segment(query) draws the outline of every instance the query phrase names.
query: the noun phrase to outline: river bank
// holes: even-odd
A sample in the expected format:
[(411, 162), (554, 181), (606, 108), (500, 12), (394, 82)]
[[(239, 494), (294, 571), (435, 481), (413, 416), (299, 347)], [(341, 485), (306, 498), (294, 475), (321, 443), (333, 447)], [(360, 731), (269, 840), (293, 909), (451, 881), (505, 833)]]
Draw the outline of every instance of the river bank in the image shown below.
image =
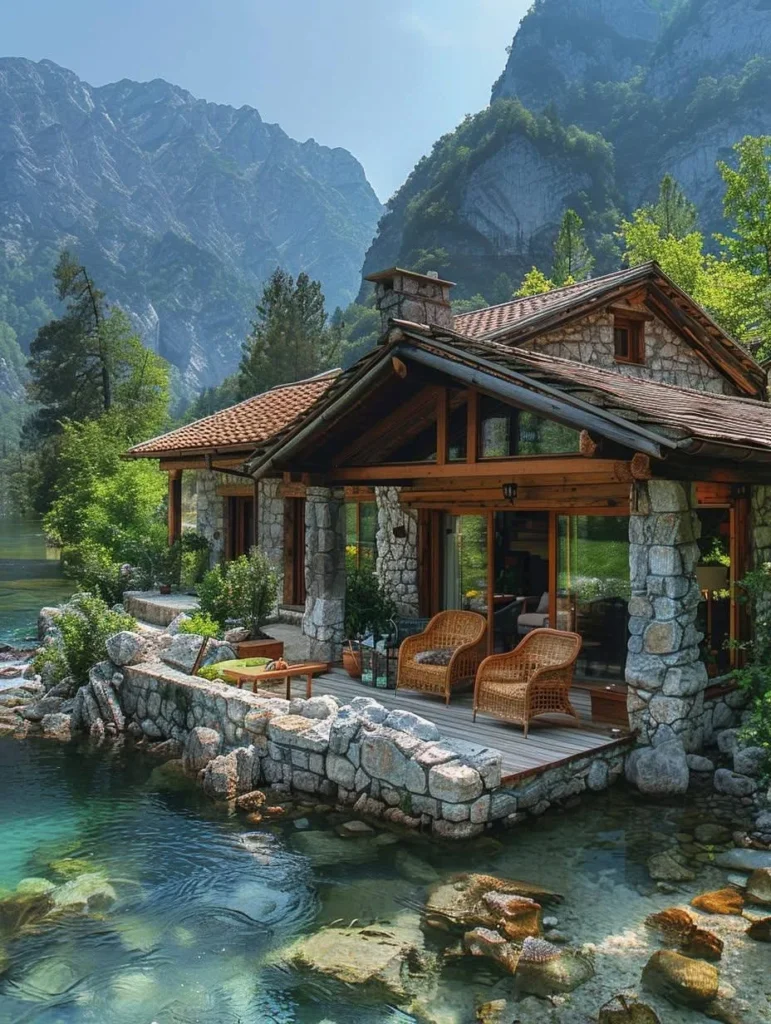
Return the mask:
[(65, 600), (72, 592), (72, 584), (63, 577), (58, 552), (47, 545), (40, 520), (0, 518), (0, 652), (4, 644), (16, 648), (32, 648), (37, 642), (36, 626), (38, 610), (44, 605), (55, 605)]

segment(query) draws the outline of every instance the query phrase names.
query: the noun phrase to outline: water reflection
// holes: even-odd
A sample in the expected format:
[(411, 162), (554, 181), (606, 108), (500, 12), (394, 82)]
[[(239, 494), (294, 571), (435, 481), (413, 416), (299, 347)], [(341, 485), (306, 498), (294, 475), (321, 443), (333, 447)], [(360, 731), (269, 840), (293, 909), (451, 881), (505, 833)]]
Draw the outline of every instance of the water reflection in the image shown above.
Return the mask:
[(47, 546), (40, 521), (36, 520), (0, 518), (0, 643), (20, 644), (34, 635), (38, 611), (43, 605), (61, 603), (72, 591), (72, 585), (63, 579), (57, 550)]

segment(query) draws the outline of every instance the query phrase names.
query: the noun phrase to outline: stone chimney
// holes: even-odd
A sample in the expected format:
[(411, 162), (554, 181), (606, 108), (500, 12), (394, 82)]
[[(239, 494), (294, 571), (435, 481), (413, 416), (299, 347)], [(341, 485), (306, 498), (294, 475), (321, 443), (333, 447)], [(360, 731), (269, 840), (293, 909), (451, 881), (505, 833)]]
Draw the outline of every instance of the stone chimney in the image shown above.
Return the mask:
[(450, 303), (450, 292), (455, 283), (440, 279), (436, 271), (423, 274), (395, 267), (366, 276), (365, 280), (373, 282), (376, 287), (376, 303), (381, 316), (382, 331), (386, 333), (391, 319), (405, 320), (420, 324), (434, 325), (451, 329), (453, 325), (453, 315)]

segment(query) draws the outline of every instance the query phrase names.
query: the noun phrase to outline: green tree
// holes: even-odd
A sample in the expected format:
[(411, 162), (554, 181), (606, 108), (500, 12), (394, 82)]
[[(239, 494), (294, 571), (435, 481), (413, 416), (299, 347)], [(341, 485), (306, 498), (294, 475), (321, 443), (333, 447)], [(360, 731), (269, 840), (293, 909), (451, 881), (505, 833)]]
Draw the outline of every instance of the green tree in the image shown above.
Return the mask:
[(168, 403), (168, 369), (165, 361), (145, 347), (134, 333), (127, 317), (119, 308), (108, 309), (104, 294), (96, 286), (85, 268), (66, 250), (61, 253), (53, 274), (59, 299), (66, 304), (64, 314), (42, 326), (30, 346), (28, 395), (38, 407), (27, 428), (39, 438), (57, 433), (64, 420), (85, 421), (118, 409), (142, 431), (151, 431), (162, 423)]
[(583, 220), (573, 209), (567, 209), (564, 214), (554, 248), (554, 260), (552, 270), (552, 278), (557, 287), (570, 283), (585, 280), (590, 277), (595, 262), (586, 243)]
[(660, 184), (657, 202), (650, 208), (651, 220), (660, 227), (662, 234), (665, 238), (671, 236), (681, 240), (695, 231), (698, 219), (698, 213), (695, 205), (688, 200), (677, 182), (671, 175), (666, 174)]
[(548, 292), (555, 288), (555, 283), (534, 266), (525, 276), (519, 288), (514, 294), (516, 298), (523, 298)]
[(733, 147), (738, 156), (738, 168), (733, 168), (723, 162), (718, 162), (718, 169), (726, 186), (723, 206), (726, 219), (733, 222), (732, 234), (717, 236), (729, 254), (748, 271), (763, 278), (767, 284), (771, 282), (771, 136), (747, 137)]
[[(479, 293), (465, 299), (457, 299), (452, 302), (452, 311), (455, 316), (485, 308), (490, 305), (486, 298)], [(511, 293), (507, 298), (511, 299)]]
[(331, 367), (340, 347), (340, 328), (328, 325), (321, 285), (301, 272), (296, 281), (279, 267), (265, 285), (252, 326), (252, 331), (242, 348), (242, 356), (238, 374), (238, 393), (241, 400), (278, 385), (309, 377)]

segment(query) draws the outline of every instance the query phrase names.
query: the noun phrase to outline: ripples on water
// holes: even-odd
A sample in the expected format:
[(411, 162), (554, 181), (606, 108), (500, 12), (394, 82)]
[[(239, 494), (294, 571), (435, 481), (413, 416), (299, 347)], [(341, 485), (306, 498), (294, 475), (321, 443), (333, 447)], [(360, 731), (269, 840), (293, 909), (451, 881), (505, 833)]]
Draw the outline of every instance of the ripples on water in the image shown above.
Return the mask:
[(35, 520), (8, 519), (0, 517), (0, 643), (22, 644), (35, 634), (38, 609), (47, 604), (58, 604), (72, 594), (72, 585), (63, 579), (57, 552), (47, 547), (40, 522)]
[[(51, 862), (64, 857), (81, 859), (109, 877), (118, 901), (100, 915), (73, 915), (59, 920), (53, 928), (9, 942), (10, 969), (0, 980), (0, 1023), (8, 1024), (278, 1024), (408, 1024), (413, 1018), (393, 1008), (344, 1005), (319, 986), (308, 987), (282, 963), (279, 951), (300, 934), (333, 922), (384, 920), (417, 913), (425, 891), (399, 875), (398, 854), (406, 849), (442, 874), (471, 869), (538, 882), (566, 893), (566, 902), (557, 909), (561, 926), (577, 942), (596, 943), (598, 977), (575, 993), (558, 1013), (542, 1002), (520, 1015), (524, 1024), (585, 1023), (614, 992), (637, 983), (652, 946), (642, 922), (650, 911), (689, 900), (691, 891), (668, 897), (653, 889), (644, 866), (646, 858), (681, 830), (688, 810), (635, 804), (619, 790), (563, 815), (548, 815), (528, 829), (509, 834), (502, 845), (488, 840), (461, 848), (427, 844), (418, 838), (382, 850), (377, 861), (364, 865), (338, 864), (313, 872), (306, 858), (293, 851), (294, 823), (286, 821), (259, 831), (213, 806), (195, 790), (159, 793), (147, 782), (156, 764), (132, 751), (98, 753), (73, 746), (0, 739), (0, 888), (13, 889), (24, 876), (53, 877)], [(472, 1024), (474, 996), (488, 997), (497, 977), (483, 961), (467, 961), (445, 970), (434, 1010), (449, 1024)], [(740, 961), (728, 949), (721, 971), (735, 984), (743, 979), (759, 992), (759, 1016), (746, 1018), (749, 1024), (764, 1020), (760, 1003), (768, 1005), (767, 948), (756, 944)], [(672, 1010), (665, 1024), (697, 1024), (702, 1015)], [(722, 873), (709, 869), (696, 885), (700, 889), (723, 882)], [(309, 828), (328, 829), (331, 816), (310, 816)]]

